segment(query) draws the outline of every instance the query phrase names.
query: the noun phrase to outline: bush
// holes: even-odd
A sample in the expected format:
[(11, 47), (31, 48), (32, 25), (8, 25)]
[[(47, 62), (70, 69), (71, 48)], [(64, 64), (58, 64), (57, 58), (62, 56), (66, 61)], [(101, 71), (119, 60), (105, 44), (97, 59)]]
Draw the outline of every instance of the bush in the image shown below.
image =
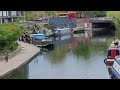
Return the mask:
[(105, 17), (106, 15), (106, 11), (93, 11), (92, 14), (92, 16), (97, 17)]
[(7, 23), (5, 24), (1, 24), (0, 27), (0, 50), (10, 49), (8, 50), (13, 51), (16, 47), (17, 46), (16, 41), (20, 38), (22, 34), (22, 32), (21, 28), (22, 30), (21, 26), (18, 25), (14, 23)]
[(19, 43), (15, 42), (11, 44), (9, 48), (9, 50), (13, 52), (14, 51), (17, 49), (18, 45), (18, 44)]

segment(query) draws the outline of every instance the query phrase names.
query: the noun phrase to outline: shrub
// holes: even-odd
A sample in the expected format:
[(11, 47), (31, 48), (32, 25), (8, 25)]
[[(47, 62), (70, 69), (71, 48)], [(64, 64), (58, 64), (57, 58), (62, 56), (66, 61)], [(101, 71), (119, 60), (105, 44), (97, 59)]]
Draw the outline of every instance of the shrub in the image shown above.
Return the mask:
[(18, 25), (14, 23), (4, 23), (6, 24), (1, 24), (0, 27), (0, 50), (3, 50), (8, 49), (12, 51), (16, 48), (17, 45), (16, 42), (20, 37), (22, 35), (22, 31), (21, 28), (22, 30), (21, 26)]

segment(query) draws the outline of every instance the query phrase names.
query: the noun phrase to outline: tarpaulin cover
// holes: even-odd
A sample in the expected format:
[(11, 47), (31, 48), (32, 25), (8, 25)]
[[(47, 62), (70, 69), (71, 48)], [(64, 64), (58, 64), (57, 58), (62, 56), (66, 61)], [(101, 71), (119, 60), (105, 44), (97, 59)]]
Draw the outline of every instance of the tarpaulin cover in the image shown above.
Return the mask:
[(48, 38), (44, 35), (38, 35), (40, 34), (36, 35), (38, 34), (34, 35), (33, 34), (33, 38), (39, 39), (43, 39)]

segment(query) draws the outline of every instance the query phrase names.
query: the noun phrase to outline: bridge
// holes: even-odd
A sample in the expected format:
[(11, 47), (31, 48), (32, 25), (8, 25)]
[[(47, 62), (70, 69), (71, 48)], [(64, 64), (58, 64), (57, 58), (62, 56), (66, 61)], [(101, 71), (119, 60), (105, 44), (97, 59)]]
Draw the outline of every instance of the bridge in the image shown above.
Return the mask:
[(90, 17), (89, 22), (92, 23), (92, 28), (102, 28), (115, 29), (115, 26), (112, 21), (104, 17), (100, 17), (102, 18), (91, 18)]

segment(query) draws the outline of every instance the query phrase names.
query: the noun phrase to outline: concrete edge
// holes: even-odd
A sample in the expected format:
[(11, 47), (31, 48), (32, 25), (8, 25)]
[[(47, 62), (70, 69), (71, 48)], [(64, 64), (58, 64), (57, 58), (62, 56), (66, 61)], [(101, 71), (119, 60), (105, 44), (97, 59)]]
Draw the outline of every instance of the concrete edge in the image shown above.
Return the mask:
[(38, 52), (27, 60), (17, 67), (11, 70), (0, 76), (0, 79), (7, 79), (11, 76), (19, 69), (25, 65), (29, 63), (38, 55), (40, 51), (38, 51)]

